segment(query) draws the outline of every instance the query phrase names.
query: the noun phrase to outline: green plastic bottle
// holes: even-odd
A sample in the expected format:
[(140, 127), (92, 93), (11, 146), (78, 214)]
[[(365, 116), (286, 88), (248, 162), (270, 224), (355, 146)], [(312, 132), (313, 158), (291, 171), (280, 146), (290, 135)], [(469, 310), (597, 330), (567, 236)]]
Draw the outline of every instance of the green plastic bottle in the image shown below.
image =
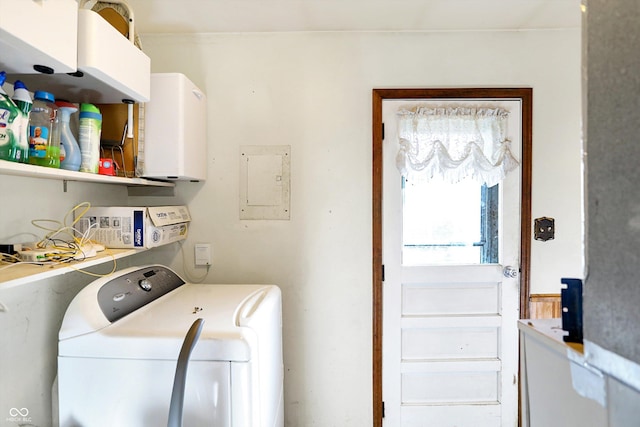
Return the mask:
[(20, 132), (20, 110), (2, 88), (2, 86), (5, 82), (6, 78), (6, 73), (2, 70), (0, 73), (0, 159), (5, 160), (12, 160), (12, 153), (17, 145)]
[(102, 116), (99, 109), (95, 105), (87, 103), (82, 103), (80, 107), (79, 122), (79, 135), (78, 140), (81, 153), (81, 159), (80, 172), (99, 173), (100, 146), (100, 142), (102, 123)]

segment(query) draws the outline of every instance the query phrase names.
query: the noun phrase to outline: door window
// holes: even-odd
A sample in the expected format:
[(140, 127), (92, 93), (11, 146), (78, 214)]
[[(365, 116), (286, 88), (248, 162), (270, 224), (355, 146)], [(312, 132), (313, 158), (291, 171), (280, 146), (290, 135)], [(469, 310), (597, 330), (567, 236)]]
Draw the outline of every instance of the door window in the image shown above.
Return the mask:
[(403, 231), (402, 264), (407, 266), (454, 264), (485, 264), (498, 262), (498, 192), (499, 184), (489, 187), (468, 179), (454, 184), (436, 181), (422, 182), (409, 182), (403, 178)]

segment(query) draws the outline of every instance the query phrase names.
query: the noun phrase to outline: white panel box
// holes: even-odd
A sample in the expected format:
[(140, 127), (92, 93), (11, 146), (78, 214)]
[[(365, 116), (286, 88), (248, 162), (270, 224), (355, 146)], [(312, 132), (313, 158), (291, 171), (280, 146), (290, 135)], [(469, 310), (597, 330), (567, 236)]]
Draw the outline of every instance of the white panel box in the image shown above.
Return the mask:
[(290, 146), (242, 146), (240, 154), (240, 219), (247, 220), (290, 220)]
[(205, 181), (207, 174), (207, 117), (206, 110), (207, 102), (206, 95), (181, 73), (151, 73), (151, 101), (145, 105), (145, 115), (144, 160), (143, 177), (173, 180)]

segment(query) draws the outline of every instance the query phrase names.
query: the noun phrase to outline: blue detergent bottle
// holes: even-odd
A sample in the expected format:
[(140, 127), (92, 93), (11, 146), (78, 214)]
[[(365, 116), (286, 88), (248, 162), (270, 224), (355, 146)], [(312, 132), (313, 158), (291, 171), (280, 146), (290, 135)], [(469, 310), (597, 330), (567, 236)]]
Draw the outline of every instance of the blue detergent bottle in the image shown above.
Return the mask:
[(60, 132), (60, 141), (61, 145), (60, 156), (60, 168), (66, 170), (77, 171), (80, 169), (81, 161), (81, 154), (79, 146), (70, 128), (70, 115), (79, 110), (74, 104), (62, 101), (57, 101), (56, 105), (58, 108)]

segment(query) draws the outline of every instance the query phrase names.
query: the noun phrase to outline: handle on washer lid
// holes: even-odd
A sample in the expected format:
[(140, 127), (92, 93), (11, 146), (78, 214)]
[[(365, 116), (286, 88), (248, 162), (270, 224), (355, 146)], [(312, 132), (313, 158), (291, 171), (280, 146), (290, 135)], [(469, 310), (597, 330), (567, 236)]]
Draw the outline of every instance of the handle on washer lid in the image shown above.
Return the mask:
[(177, 363), (172, 392), (167, 427), (181, 427), (184, 402), (186, 376), (188, 364), (192, 351), (196, 344), (201, 332), (205, 320), (199, 317), (192, 325), (186, 335), (181, 349), (179, 355)]

